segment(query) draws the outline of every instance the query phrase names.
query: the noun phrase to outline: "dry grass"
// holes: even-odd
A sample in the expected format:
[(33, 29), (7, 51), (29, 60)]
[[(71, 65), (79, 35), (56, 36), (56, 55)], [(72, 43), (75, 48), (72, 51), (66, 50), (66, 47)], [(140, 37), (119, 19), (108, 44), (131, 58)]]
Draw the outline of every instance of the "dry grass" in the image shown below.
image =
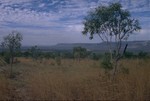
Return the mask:
[[(20, 96), (25, 100), (38, 100), (150, 100), (150, 60), (142, 60), (138, 59), (132, 60), (122, 60), (119, 66), (120, 68), (114, 80), (110, 80), (110, 75), (104, 73), (103, 69), (100, 68), (100, 62), (86, 59), (79, 62), (77, 61), (64, 59), (63, 61), (62, 59), (62, 63), (60, 66), (56, 64), (54, 60), (44, 60), (43, 63), (37, 62), (30, 59), (20, 58), (21, 63), (16, 65), (15, 64), (14, 70), (15, 72), (19, 72), (20, 74), (16, 81), (15, 82), (17, 81), (16, 86), (16, 88), (21, 89), (19, 92), (20, 94), (16, 96)], [(3, 79), (0, 79), (0, 89), (6, 89), (5, 82), (8, 82)], [(7, 95), (4, 91), (0, 91), (0, 95)], [(126, 70), (129, 69), (129, 72)]]
[(9, 85), (9, 81), (4, 75), (0, 74), (0, 100), (8, 100), (9, 92), (9, 87), (10, 89)]

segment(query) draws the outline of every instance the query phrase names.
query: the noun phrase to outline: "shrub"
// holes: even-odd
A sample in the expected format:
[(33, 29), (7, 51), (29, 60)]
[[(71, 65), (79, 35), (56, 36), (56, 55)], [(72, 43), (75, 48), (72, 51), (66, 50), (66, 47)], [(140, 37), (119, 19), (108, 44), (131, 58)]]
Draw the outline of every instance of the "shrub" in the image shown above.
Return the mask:
[(8, 64), (10, 64), (10, 55), (7, 53), (5, 53), (3, 57), (3, 60)]
[(141, 58), (147, 58), (148, 57), (148, 53), (142, 51), (138, 53), (138, 57)]
[(124, 57), (127, 58), (131, 58), (135, 57), (133, 53), (134, 52), (125, 52)]
[(109, 53), (105, 53), (105, 55), (101, 63), (103, 69), (104, 68), (106, 70), (112, 70), (113, 68), (113, 64), (111, 62), (110, 54)]

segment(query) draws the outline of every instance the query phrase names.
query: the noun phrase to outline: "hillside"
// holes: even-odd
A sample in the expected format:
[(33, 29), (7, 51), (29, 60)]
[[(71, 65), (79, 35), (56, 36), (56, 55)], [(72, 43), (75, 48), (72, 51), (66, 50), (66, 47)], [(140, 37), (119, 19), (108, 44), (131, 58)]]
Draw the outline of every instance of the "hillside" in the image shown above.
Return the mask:
[[(43, 51), (50, 50), (48, 51), (52, 50), (50, 51), (55, 50), (62, 51), (66, 50), (70, 51), (75, 47), (81, 46), (82, 47), (86, 48), (87, 50), (94, 51), (98, 51), (103, 52), (107, 51), (108, 48), (107, 47), (106, 42), (101, 42), (103, 43), (61, 43), (53, 46), (47, 47), (42, 47), (42, 46), (40, 47)], [(128, 45), (127, 51), (137, 52), (142, 51), (146, 52), (150, 52), (150, 41), (130, 41), (129, 40)], [(128, 42), (123, 42), (122, 44), (124, 47), (127, 43)], [(112, 47), (115, 47), (115, 43), (112, 43)]]
[[(49, 51), (72, 51), (74, 47), (78, 47), (79, 46), (85, 48), (90, 51), (99, 52), (106, 52), (108, 49), (106, 42), (101, 42), (103, 43), (61, 43), (56, 45), (50, 46), (38, 46), (40, 50), (41, 48), (41, 50), (46, 52)], [(150, 40), (148, 41), (135, 41), (123, 42), (122, 45), (125, 46), (128, 42), (128, 46), (127, 51), (136, 52), (144, 51), (145, 52), (150, 52)], [(24, 46), (20, 49), (23, 51), (27, 51), (30, 48), (32, 47), (30, 46)], [(115, 43), (113, 41), (112, 45), (113, 49), (115, 47)], [(124, 49), (124, 48), (125, 47), (121, 48)]]

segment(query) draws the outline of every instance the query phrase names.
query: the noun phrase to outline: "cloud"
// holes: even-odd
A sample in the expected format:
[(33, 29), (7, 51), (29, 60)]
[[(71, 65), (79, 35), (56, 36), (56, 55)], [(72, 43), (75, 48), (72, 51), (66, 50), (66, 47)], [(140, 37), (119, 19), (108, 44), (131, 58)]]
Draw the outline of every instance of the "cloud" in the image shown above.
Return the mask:
[(33, 0), (0, 0), (0, 3), (4, 5), (7, 5), (18, 4), (16, 3), (20, 4), (18, 3), (24, 3), (32, 1)]
[(113, 0), (77, 0), (0, 0), (0, 33), (4, 33), (5, 34), (0, 34), (0, 38), (1, 37), (8, 34), (7, 33), (11, 32), (11, 30), (17, 30), (23, 33), (24, 37), (24, 39), (23, 43), (26, 45), (39, 44), (41, 43), (42, 45), (47, 44), (52, 44), (70, 42), (98, 42), (100, 41), (96, 38), (91, 41), (90, 41), (87, 36), (86, 38), (82, 36), (81, 32), (83, 28), (82, 22), (84, 17), (90, 9), (92, 9), (98, 6), (99, 5), (106, 5), (111, 2), (116, 2), (121, 1), (124, 7), (132, 12), (133, 17), (139, 19), (142, 25), (143, 30), (146, 30), (139, 33), (144, 33), (146, 34), (139, 34), (139, 41), (141, 37), (142, 36), (146, 38), (147, 33), (149, 32), (150, 26), (150, 7), (149, 0)]
[(150, 35), (149, 34), (150, 30), (148, 29), (143, 29), (139, 32), (141, 33), (136, 33), (134, 34), (129, 37), (129, 40), (150, 40)]

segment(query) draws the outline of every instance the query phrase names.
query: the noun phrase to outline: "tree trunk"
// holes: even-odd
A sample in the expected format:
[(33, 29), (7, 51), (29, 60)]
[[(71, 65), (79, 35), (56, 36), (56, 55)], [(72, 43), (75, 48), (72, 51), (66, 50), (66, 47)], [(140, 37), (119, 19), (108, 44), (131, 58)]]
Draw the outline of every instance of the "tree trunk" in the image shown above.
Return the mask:
[(14, 59), (13, 54), (11, 56), (10, 67), (11, 65), (10, 70), (10, 77), (13, 77), (13, 63)]
[(124, 49), (123, 54), (124, 55), (125, 55), (128, 45), (127, 43)]
[(115, 60), (114, 65), (113, 77), (114, 75), (115, 77), (117, 70), (118, 64), (118, 60)]
[(112, 51), (113, 50), (109, 49), (110, 55), (110, 62), (113, 63), (113, 55), (112, 57), (113, 53), (112, 55)]

